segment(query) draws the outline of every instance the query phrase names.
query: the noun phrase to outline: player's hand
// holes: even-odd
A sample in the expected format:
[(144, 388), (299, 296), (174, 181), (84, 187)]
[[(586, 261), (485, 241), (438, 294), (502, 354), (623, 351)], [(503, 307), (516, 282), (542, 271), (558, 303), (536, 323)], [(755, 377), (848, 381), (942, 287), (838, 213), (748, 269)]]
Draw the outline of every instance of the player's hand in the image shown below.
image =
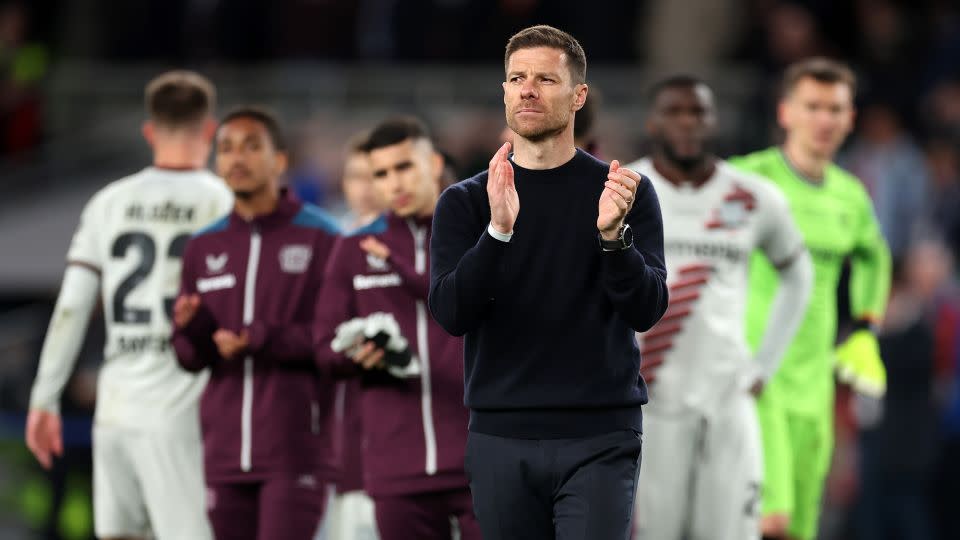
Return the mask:
[(632, 207), (641, 178), (639, 174), (629, 169), (621, 168), (618, 160), (612, 160), (604, 189), (599, 199), (597, 227), (602, 237), (606, 240), (616, 240), (618, 234), (627, 214)]
[(375, 238), (371, 236), (369, 236), (360, 241), (359, 245), (365, 252), (385, 261), (390, 257), (391, 251), (386, 245)]
[(229, 330), (223, 329), (218, 329), (213, 335), (213, 339), (222, 358), (227, 359), (231, 359), (243, 353), (249, 345), (249, 336), (247, 330), (243, 330), (239, 335)]
[(774, 513), (762, 517), (760, 526), (763, 537), (786, 538), (790, 521), (790, 515), (785, 513)]
[(839, 379), (843, 382), (850, 385), (857, 393), (874, 398), (882, 398), (886, 390), (886, 371), (880, 355), (879, 343), (874, 333), (867, 329), (861, 329), (853, 332), (835, 351), (836, 359), (836, 371)]
[(48, 411), (37, 409), (31, 409), (28, 414), (26, 426), (26, 444), (43, 468), (49, 470), (52, 465), (53, 456), (61, 457), (63, 453), (62, 428), (61, 417), (57, 414)]
[(381, 348), (379, 348), (372, 342), (367, 342), (360, 346), (350, 355), (353, 362), (368, 370), (376, 369), (384, 367), (383, 359), (385, 355), (385, 351)]
[(178, 328), (184, 328), (192, 321), (198, 310), (201, 302), (199, 295), (195, 294), (189, 295), (182, 295), (177, 298), (174, 305), (173, 314), (174, 325)]
[(487, 189), (491, 213), (491, 223), (496, 230), (504, 234), (512, 233), (519, 211), (519, 198), (514, 181), (514, 169), (507, 157), (512, 144), (508, 142), (502, 145), (489, 163)]

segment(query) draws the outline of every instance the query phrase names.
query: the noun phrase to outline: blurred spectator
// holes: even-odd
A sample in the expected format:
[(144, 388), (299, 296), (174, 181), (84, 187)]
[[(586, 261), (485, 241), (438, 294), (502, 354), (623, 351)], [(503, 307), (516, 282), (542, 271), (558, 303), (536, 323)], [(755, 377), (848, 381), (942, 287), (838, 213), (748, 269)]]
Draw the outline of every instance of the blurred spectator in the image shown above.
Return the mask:
[(26, 7), (18, 1), (0, 3), (0, 154), (18, 155), (39, 143), (41, 132), (41, 104), (39, 85), (47, 69), (47, 53), (43, 45), (27, 42), (29, 19)]
[(910, 115), (914, 110), (912, 102), (915, 98), (917, 79), (923, 66), (922, 62), (917, 62), (921, 44), (916, 31), (916, 15), (921, 11), (916, 9), (908, 10), (897, 5), (891, 0), (856, 0), (856, 6), (859, 31), (855, 33), (859, 39), (855, 52), (860, 73), (862, 94), (868, 98), (886, 100), (900, 115)]
[(860, 540), (931, 540), (935, 539), (930, 500), (938, 441), (938, 430), (933, 387), (934, 382), (939, 291), (948, 284), (951, 270), (950, 258), (946, 250), (937, 243), (925, 242), (911, 248), (902, 260), (895, 279), (890, 301), (880, 335), (881, 353), (888, 372), (888, 389), (882, 403), (882, 416), (879, 421), (861, 431), (860, 492), (856, 537)]
[(926, 160), (931, 179), (930, 186), (930, 219), (943, 236), (955, 259), (960, 258), (960, 144), (949, 139), (936, 137), (926, 144)]
[(640, 57), (648, 60), (654, 70), (662, 70), (698, 72), (730, 56), (738, 44), (742, 27), (746, 22), (744, 1), (738, 0), (716, 0), (708, 2), (697, 0), (655, 0), (648, 3), (647, 10), (639, 15), (637, 27), (644, 29), (637, 34)]
[(889, 244), (894, 257), (902, 255), (908, 247), (910, 240), (918, 234), (925, 215), (929, 176), (923, 154), (905, 131), (895, 110), (887, 104), (877, 103), (865, 107), (860, 115), (860, 129), (854, 137), (849, 150), (843, 153), (839, 160), (840, 164), (859, 177), (871, 195), (883, 233)]
[(383, 209), (383, 204), (373, 183), (373, 178), (368, 156), (361, 148), (366, 139), (366, 133), (360, 133), (351, 138), (347, 143), (344, 153), (344, 161), (341, 185), (344, 200), (346, 204), (346, 211), (341, 219), (342, 228), (345, 232), (354, 231), (374, 221), (380, 214)]
[(923, 113), (924, 126), (927, 132), (940, 134), (960, 140), (960, 75), (956, 79), (944, 81), (936, 86), (926, 98), (923, 104)]

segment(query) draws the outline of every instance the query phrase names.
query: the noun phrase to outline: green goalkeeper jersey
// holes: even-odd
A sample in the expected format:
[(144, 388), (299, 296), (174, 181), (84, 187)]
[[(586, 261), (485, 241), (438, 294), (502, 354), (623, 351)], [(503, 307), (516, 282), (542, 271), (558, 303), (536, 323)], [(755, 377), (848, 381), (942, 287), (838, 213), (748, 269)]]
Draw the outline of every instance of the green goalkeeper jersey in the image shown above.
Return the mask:
[[(780, 367), (767, 386), (768, 391), (778, 392), (780, 400), (789, 411), (802, 414), (819, 414), (828, 409), (834, 397), (833, 352), (837, 328), (837, 289), (844, 258), (851, 258), (851, 306), (855, 317), (878, 321), (883, 314), (889, 290), (891, 265), (889, 251), (880, 231), (868, 194), (857, 178), (832, 164), (826, 168), (822, 182), (814, 183), (801, 176), (789, 163), (780, 148), (775, 147), (728, 160), (736, 166), (766, 178), (779, 187), (787, 199), (793, 217), (813, 260), (815, 280), (805, 317), (783, 359)], [(765, 257), (755, 252), (751, 260), (746, 328), (748, 341), (755, 351), (766, 329), (767, 318), (778, 283), (777, 273)]]

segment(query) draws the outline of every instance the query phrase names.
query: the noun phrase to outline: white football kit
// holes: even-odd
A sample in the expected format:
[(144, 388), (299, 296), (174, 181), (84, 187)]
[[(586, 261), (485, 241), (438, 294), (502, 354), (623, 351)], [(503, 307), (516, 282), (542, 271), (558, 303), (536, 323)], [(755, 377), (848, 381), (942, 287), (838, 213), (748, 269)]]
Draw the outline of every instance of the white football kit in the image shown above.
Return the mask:
[(743, 324), (748, 291), (748, 271), (751, 252), (758, 248), (776, 265), (792, 265), (801, 254), (808, 265), (801, 237), (790, 216), (785, 198), (769, 185), (718, 160), (714, 175), (700, 186), (671, 184), (657, 172), (649, 158), (626, 166), (650, 178), (657, 193), (663, 215), (664, 247), (671, 303), (659, 324), (638, 337), (644, 365), (660, 364), (649, 387), (649, 404), (644, 407), (644, 456), (638, 484), (635, 539), (652, 540), (741, 540), (759, 537), (759, 499), (762, 480), (762, 460), (759, 428), (749, 388), (756, 380), (769, 377), (777, 362), (760, 363), (748, 350)]
[(67, 255), (68, 269), (45, 343), (31, 397), (31, 408), (58, 412), (61, 393), (76, 360), (91, 308), (99, 284), (106, 327), (104, 362), (99, 372), (93, 441), (95, 530), (98, 537), (142, 536), (150, 532), (160, 538), (207, 538), (211, 536), (204, 511), (204, 490), (198, 401), (207, 378), (182, 371), (170, 343), (172, 308), (178, 291), (182, 252), (192, 233), (230, 211), (234, 199), (222, 180), (205, 170), (174, 170), (149, 167), (140, 172), (110, 184), (94, 195), (85, 208)]

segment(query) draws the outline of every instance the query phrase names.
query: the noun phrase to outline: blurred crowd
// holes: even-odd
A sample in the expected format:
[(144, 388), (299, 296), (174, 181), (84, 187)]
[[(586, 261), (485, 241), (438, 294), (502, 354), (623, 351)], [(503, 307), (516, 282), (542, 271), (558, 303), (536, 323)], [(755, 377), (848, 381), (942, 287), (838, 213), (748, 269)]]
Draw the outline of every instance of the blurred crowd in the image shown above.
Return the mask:
[[(960, 461), (960, 290), (955, 262), (960, 254), (960, 4), (950, 0), (806, 0), (671, 0), (627, 2), (593, 0), (585, 10), (582, 2), (535, 0), (291, 0), (283, 2), (260, 0), (92, 0), (0, 0), (0, 164), (28, 160), (32, 148), (44, 143), (44, 81), (60, 60), (77, 57), (108, 62), (241, 63), (304, 59), (336, 62), (495, 63), (508, 35), (522, 26), (544, 22), (566, 29), (579, 38), (594, 64), (644, 65), (657, 72), (715, 70), (720, 66), (745, 66), (770, 83), (751, 89), (747, 119), (722, 146), (738, 153), (760, 148), (775, 138), (775, 82), (783, 66), (810, 55), (823, 54), (850, 61), (859, 76), (857, 129), (840, 156), (840, 164), (858, 176), (868, 189), (895, 259), (895, 281), (881, 335), (882, 354), (889, 373), (889, 391), (882, 403), (872, 403), (838, 392), (837, 451), (828, 489), (822, 537), (867, 540), (960, 538)], [(308, 120), (292, 125), (299, 138), (294, 148), (296, 163), (288, 180), (303, 197), (345, 214), (342, 188), (352, 177), (338, 149), (331, 150), (321, 123)], [(497, 143), (502, 123), (495, 117), (480, 129), (461, 129), (441, 139), (454, 164), (451, 177), (464, 177), (486, 162)], [(92, 367), (77, 378), (72, 400), (79, 411), (92, 404)], [(589, 139), (602, 153), (605, 145), (602, 106)], [(0, 400), (8, 412), (20, 406), (14, 390), (0, 392)], [(0, 493), (0, 497), (37, 512), (27, 496)]]

